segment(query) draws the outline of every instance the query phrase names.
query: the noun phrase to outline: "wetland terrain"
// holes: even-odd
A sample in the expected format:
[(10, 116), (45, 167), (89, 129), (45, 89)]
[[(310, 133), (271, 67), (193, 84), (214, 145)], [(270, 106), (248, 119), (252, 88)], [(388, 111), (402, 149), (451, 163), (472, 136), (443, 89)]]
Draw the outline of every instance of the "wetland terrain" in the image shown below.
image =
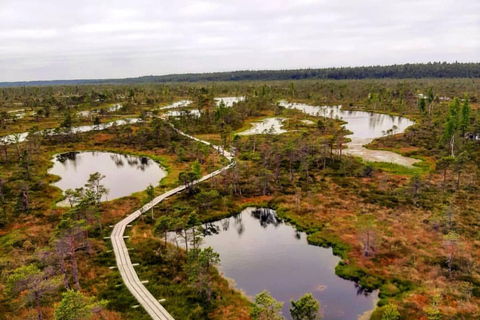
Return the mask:
[[(95, 306), (94, 319), (150, 319), (123, 283), (118, 271), (109, 236), (114, 224), (168, 191), (184, 185), (185, 190), (148, 209), (125, 230), (125, 242), (139, 278), (175, 319), (254, 319), (259, 304), (256, 297), (264, 290), (284, 306), (277, 311), (290, 320), (291, 301), (310, 293), (318, 301), (325, 320), (382, 319), (387, 310), (397, 310), (403, 319), (427, 319), (437, 313), (447, 319), (474, 319), (479, 313), (479, 300), (477, 228), (480, 220), (478, 188), (480, 146), (476, 140), (464, 138), (479, 131), (478, 81), (465, 79), (436, 79), (428, 80), (297, 81), (291, 82), (144, 85), (25, 88), (1, 88), (2, 128), (0, 135), (0, 199), (2, 203), (0, 237), (1, 292), (0, 319), (26, 319), (41, 313), (45, 319), (53, 318), (65, 292), (73, 287)], [(100, 90), (110, 98), (103, 102), (86, 98), (72, 107), (65, 99), (75, 89), (75, 96), (86, 97)], [(64, 190), (80, 188), (73, 206), (67, 204)], [(41, 282), (42, 292), (35, 287), (20, 287), (19, 278)], [(200, 183), (193, 182), (230, 164), (229, 169)], [(18, 105), (29, 99), (44, 101), (35, 107)], [(420, 101), (432, 91), (432, 100)], [(92, 177), (98, 171), (104, 179)], [(57, 102), (47, 102), (50, 94)], [(12, 115), (21, 109), (22, 117)]]

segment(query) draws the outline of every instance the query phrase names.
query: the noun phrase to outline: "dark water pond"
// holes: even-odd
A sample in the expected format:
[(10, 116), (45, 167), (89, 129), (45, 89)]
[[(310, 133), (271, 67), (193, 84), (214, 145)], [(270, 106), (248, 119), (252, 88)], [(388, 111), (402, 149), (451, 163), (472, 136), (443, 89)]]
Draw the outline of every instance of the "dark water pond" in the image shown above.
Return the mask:
[(207, 225), (207, 230), (202, 247), (210, 246), (221, 255), (220, 269), (226, 277), (234, 280), (238, 289), (243, 290), (248, 296), (253, 297), (266, 288), (275, 299), (284, 302), (283, 314), (289, 319), (290, 299), (298, 300), (304, 293), (312, 293), (316, 299), (320, 301), (324, 312), (324, 320), (348, 320), (357, 319), (373, 308), (377, 300), (377, 292), (369, 293), (362, 291), (354, 282), (342, 279), (336, 275), (334, 270), (341, 258), (333, 255), (332, 250), (307, 244), (306, 234), (297, 231), (291, 226), (278, 220), (275, 215), (275, 211), (268, 209), (247, 208), (239, 214)]
[(151, 184), (154, 186), (158, 185), (160, 180), (166, 176), (166, 171), (161, 168), (158, 164), (149, 158), (106, 152), (71, 152), (57, 155), (53, 159), (54, 165), (48, 172), (62, 177), (55, 185), (64, 191), (69, 188), (73, 189), (82, 187), (87, 181), (91, 173), (99, 172), (107, 177), (101, 182), (109, 191), (108, 197), (101, 200), (111, 200), (125, 196), (144, 190)]

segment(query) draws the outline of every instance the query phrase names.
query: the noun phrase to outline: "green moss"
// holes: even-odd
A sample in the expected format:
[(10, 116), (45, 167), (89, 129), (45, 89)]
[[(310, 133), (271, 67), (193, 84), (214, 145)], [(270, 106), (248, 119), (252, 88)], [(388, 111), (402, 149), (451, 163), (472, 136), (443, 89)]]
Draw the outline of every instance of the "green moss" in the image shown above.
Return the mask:
[(429, 170), (429, 166), (424, 162), (418, 163), (413, 164), (413, 167), (408, 167), (400, 165), (387, 162), (368, 162), (366, 163), (372, 165), (375, 169), (379, 169), (393, 174), (414, 176), (412, 175), (421, 175), (425, 173)]
[(18, 229), (11, 231), (7, 234), (1, 237), (0, 238), (0, 247), (6, 248), (13, 247), (21, 247), (23, 243), (23, 242), (26, 238), (26, 235), (24, 229)]
[(338, 256), (342, 258), (342, 259), (346, 259), (348, 253), (351, 249), (349, 245), (344, 243), (339, 240), (337, 236), (331, 235), (327, 235), (321, 232), (317, 232), (308, 235), (307, 238), (308, 243), (310, 244), (327, 248), (331, 247), (333, 251), (333, 254)]

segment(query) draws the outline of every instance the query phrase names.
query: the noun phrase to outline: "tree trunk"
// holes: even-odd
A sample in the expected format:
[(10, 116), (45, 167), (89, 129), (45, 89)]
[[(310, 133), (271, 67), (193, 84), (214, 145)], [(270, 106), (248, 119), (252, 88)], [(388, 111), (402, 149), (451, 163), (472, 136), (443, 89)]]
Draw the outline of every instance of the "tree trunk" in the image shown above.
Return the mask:
[(70, 248), (70, 253), (72, 268), (72, 273), (77, 291), (81, 290), (80, 289), (79, 278), (78, 272), (78, 269), (75, 252), (75, 242), (72, 236), (69, 240)]
[(256, 140), (255, 136), (254, 134), (253, 147), (253, 155), (255, 155)]
[(453, 159), (455, 157), (454, 152), (454, 151), (455, 135), (456, 134), (452, 135), (452, 137), (450, 141), (451, 151), (451, 155)]
[(0, 198), (2, 203), (4, 203), (5, 200), (3, 192), (3, 188), (4, 180), (0, 178)]
[(184, 237), (185, 243), (185, 247), (186, 253), (188, 256), (188, 233), (186, 229), (184, 230), (185, 234)]
[(63, 283), (66, 289), (69, 290), (71, 289), (71, 287), (68, 280), (67, 271), (65, 265), (65, 261), (64, 263), (63, 257), (60, 257), (60, 267), (61, 273), (62, 273), (64, 277), (63, 278)]
[(279, 153), (277, 153), (275, 157), (275, 181), (278, 182), (280, 173), (280, 163), (281, 157)]
[(91, 246), (89, 240), (88, 230), (86, 230), (85, 229), (84, 234), (86, 245), (86, 251), (89, 256), (90, 254), (91, 256), (92, 252)]
[(164, 239), (165, 249), (167, 249), (167, 244), (168, 230), (166, 229), (164, 229)]
[(417, 205), (418, 197), (418, 186), (415, 182), (414, 189), (414, 204)]
[(454, 254), (454, 249), (452, 249), (450, 253), (450, 256), (448, 260), (448, 267), (449, 275), (451, 278), (452, 269)]
[(42, 314), (40, 306), (40, 301), (39, 297), (38, 292), (34, 292), (34, 300), (35, 298), (36, 307), (38, 315), (38, 320), (42, 320), (43, 318), (42, 319)]
[(446, 179), (447, 173), (447, 169), (444, 169), (443, 176), (443, 190), (445, 190), (446, 186)]
[(17, 140), (16, 146), (18, 157), (19, 162), (21, 158), (21, 154), (20, 149), (18, 145), (19, 142)]
[(23, 184), (22, 187), (22, 203), (24, 211), (27, 211), (29, 207), (28, 191), (25, 184)]
[(370, 240), (370, 236), (369, 231), (367, 231), (366, 236), (367, 236), (364, 250), (364, 256), (368, 257), (369, 256)]

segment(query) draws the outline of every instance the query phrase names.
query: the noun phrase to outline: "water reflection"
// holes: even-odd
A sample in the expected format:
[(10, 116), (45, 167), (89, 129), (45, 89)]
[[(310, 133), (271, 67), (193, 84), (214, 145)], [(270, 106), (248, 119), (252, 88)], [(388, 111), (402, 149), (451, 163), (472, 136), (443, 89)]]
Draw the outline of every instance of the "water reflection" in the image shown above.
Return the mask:
[(166, 114), (170, 117), (192, 117), (196, 118), (200, 117), (201, 113), (199, 110), (195, 109), (187, 109), (185, 110), (180, 110), (168, 111)]
[(107, 177), (102, 182), (109, 191), (109, 200), (125, 196), (135, 192), (145, 190), (148, 185), (156, 186), (162, 178), (166, 176), (166, 172), (157, 164), (149, 158), (113, 153), (92, 151), (94, 152), (70, 152), (57, 155), (53, 158), (54, 165), (48, 172), (62, 177), (59, 181), (53, 184), (63, 190), (79, 188), (85, 185), (91, 173), (99, 172)]
[(353, 282), (342, 279), (336, 275), (334, 270), (340, 259), (332, 254), (332, 250), (324, 248), (308, 245), (305, 233), (298, 231), (287, 223), (281, 221), (274, 210), (263, 208), (247, 208), (239, 214), (216, 222), (205, 224), (203, 247), (211, 246), (214, 250), (220, 254), (221, 263), (220, 268), (226, 277), (234, 279), (237, 286), (252, 298), (264, 289), (269, 290), (276, 299), (284, 302), (283, 314), (289, 319), (289, 307), (291, 299), (298, 299), (307, 292), (313, 294), (322, 304), (326, 320), (347, 320), (356, 319), (365, 312), (372, 309), (377, 299), (377, 292), (372, 293), (364, 290)]
[(385, 135), (400, 133), (404, 132), (406, 128), (414, 124), (414, 122), (404, 117), (381, 114), (373, 112), (346, 110), (342, 110), (341, 106), (313, 106), (301, 103), (290, 103), (286, 101), (280, 101), (279, 105), (289, 108), (300, 110), (311, 115), (329, 117), (336, 119), (340, 119), (347, 122), (345, 128), (353, 133), (347, 136), (352, 140), (346, 144), (347, 148), (346, 153), (354, 156), (358, 156), (368, 161), (374, 161), (391, 162), (403, 165), (409, 166), (421, 160), (401, 156), (401, 155), (392, 152), (377, 150), (370, 150), (363, 147), (363, 145), (369, 144), (373, 139), (381, 137)]
[(345, 128), (352, 132), (352, 137), (373, 138), (382, 137), (382, 131), (386, 131), (395, 126), (397, 127), (397, 133), (403, 132), (408, 127), (414, 124), (414, 122), (404, 117), (388, 115), (372, 112), (348, 110), (343, 110), (341, 106), (313, 106), (301, 103), (290, 103), (286, 101), (280, 101), (279, 104), (287, 108), (297, 109), (311, 115), (329, 117), (333, 119), (339, 119), (347, 122)]
[(214, 98), (216, 104), (219, 105), (222, 100), (225, 106), (226, 107), (232, 107), (234, 103), (238, 103), (240, 101), (246, 100), (245, 99), (244, 95), (239, 97), (220, 97)]
[(80, 152), (68, 152), (66, 153), (56, 155), (56, 160), (62, 163), (64, 163), (68, 160), (76, 161), (76, 155)]
[[(217, 225), (213, 223), (206, 223), (203, 225), (202, 232), (204, 236), (208, 236), (218, 234), (220, 233), (220, 227)], [(228, 226), (226, 230), (225, 228), (224, 231), (228, 230)]]
[(240, 135), (245, 135), (266, 134), (279, 134), (287, 132), (286, 130), (282, 129), (283, 123), (286, 120), (283, 118), (268, 118), (260, 121), (251, 123), (252, 128), (238, 133)]
[(280, 219), (277, 218), (274, 210), (267, 208), (256, 208), (251, 211), (251, 216), (259, 220), (261, 226), (265, 228), (270, 224), (277, 226), (281, 223)]
[[(73, 127), (69, 130), (63, 131), (58, 128), (54, 129), (48, 129), (40, 131), (34, 133), (35, 135), (46, 136), (50, 136), (66, 134), (73, 134), (99, 130), (103, 130), (107, 129), (111, 127), (132, 124), (140, 122), (140, 119), (134, 118), (128, 118), (105, 123), (98, 125), (88, 125), (76, 127)], [(0, 143), (5, 144), (13, 144), (23, 142), (27, 140), (29, 134), (27, 131), (22, 133), (12, 134), (0, 137)]]
[(186, 107), (194, 101), (188, 100), (182, 100), (173, 103), (169, 105), (157, 108), (156, 110), (161, 110), (172, 109), (177, 108)]

